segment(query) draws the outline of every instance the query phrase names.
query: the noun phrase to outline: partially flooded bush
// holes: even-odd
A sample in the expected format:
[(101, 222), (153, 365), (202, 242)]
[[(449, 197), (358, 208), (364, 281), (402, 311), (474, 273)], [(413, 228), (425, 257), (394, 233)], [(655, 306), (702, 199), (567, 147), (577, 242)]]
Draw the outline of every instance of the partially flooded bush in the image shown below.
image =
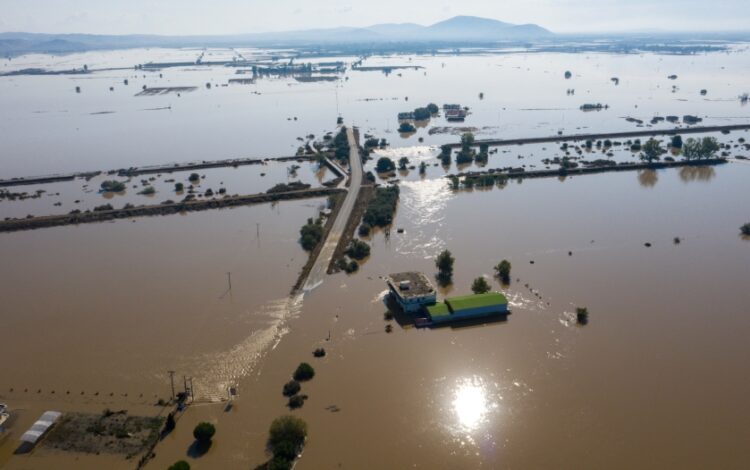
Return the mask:
[(175, 463), (168, 468), (168, 470), (190, 470), (190, 465), (186, 461), (182, 460)]
[(307, 397), (306, 395), (295, 395), (291, 397), (290, 397), (288, 401), (288, 407), (291, 409), (297, 409), (302, 407)]
[(310, 380), (314, 377), (315, 373), (313, 367), (309, 364), (303, 362), (298, 366), (293, 375), (294, 380), (301, 381), (305, 381)]
[(301, 390), (301, 386), (299, 382), (295, 380), (288, 381), (283, 387), (283, 395), (289, 397), (297, 394)]
[(269, 432), (269, 444), (274, 450), (278, 447), (285, 445), (291, 445), (294, 449), (298, 449), (303, 445), (307, 435), (307, 425), (302, 419), (289, 415), (277, 418), (272, 423)]
[(126, 185), (122, 182), (114, 180), (108, 180), (102, 182), (100, 187), (103, 192), (122, 192), (126, 190)]
[(577, 323), (581, 325), (585, 325), (588, 323), (588, 319), (589, 313), (586, 307), (577, 307), (576, 310)]
[(216, 430), (214, 425), (210, 423), (206, 422), (200, 422), (194, 429), (193, 434), (194, 438), (200, 443), (206, 443), (210, 441), (215, 434)]
[(362, 260), (370, 255), (370, 246), (366, 243), (360, 240), (354, 239), (351, 243), (346, 252), (349, 257), (356, 260)]

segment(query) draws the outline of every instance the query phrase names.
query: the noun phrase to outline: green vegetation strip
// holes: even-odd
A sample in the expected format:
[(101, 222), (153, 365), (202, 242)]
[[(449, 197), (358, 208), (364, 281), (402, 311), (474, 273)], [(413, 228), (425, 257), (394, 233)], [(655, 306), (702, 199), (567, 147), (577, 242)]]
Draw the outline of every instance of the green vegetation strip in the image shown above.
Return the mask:
[(399, 196), (399, 190), (398, 186), (390, 186), (385, 188), (377, 188), (375, 194), (374, 198), (370, 201), (363, 217), (363, 222), (371, 227), (377, 226), (382, 227), (388, 226), (392, 223)]

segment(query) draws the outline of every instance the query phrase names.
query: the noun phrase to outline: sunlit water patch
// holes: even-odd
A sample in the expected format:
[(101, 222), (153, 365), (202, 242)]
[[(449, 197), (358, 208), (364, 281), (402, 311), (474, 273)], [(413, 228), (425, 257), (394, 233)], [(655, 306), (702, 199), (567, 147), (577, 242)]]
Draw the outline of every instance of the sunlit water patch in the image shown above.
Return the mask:
[(401, 189), (399, 211), (403, 211), (402, 220), (409, 220), (411, 233), (407, 237), (400, 238), (397, 248), (398, 253), (405, 255), (417, 255), (426, 258), (434, 256), (435, 252), (442, 248), (450, 241), (441, 235), (441, 229), (444, 225), (447, 204), (452, 195), (447, 189), (448, 182), (442, 178), (433, 180), (407, 181), (401, 183)]

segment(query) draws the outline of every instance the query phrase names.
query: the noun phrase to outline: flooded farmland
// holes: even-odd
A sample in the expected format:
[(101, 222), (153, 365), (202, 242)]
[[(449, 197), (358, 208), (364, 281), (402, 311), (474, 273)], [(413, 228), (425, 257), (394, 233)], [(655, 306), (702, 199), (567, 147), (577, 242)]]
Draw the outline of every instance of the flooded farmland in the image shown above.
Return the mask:
[[(46, 409), (99, 411), (127, 408), (145, 415), (164, 413), (157, 400), (170, 398), (170, 369), (181, 391), (183, 376), (193, 377), (196, 399), (146, 468), (164, 468), (185, 457), (196, 468), (252, 468), (266, 460), (267, 426), (279, 415), (292, 413), (307, 420), (310, 434), (297, 468), (744, 468), (747, 458), (750, 379), (744, 372), (744, 358), (750, 355), (747, 280), (750, 275), (750, 242), (738, 229), (750, 219), (746, 193), (750, 170), (747, 131), (695, 135), (717, 137), (727, 164), (507, 181), (489, 188), (451, 190), (448, 174), (506, 168), (557, 169), (549, 160), (566, 155), (560, 143), (491, 147), (487, 164), (440, 165), (440, 144), (455, 143), (468, 127), (482, 140), (676, 127), (653, 116), (698, 115), (708, 125), (748, 123), (750, 109), (739, 101), (750, 65), (747, 47), (737, 44), (727, 52), (697, 55), (520, 53), (369, 57), (363, 66), (410, 65), (387, 74), (349, 68), (333, 82), (299, 82), (290, 77), (264, 77), (251, 84), (230, 84), (236, 70), (217, 66), (132, 70), (133, 64), (193, 60), (206, 50), (129, 50), (54, 57), (37, 55), (0, 61), (0, 72), (38, 66), (63, 70), (71, 67), (118, 68), (83, 76), (0, 76), (0, 134), (4, 143), (0, 179), (219, 159), (292, 156), (303, 143), (335, 131), (338, 114), (363, 134), (387, 139), (389, 146), (374, 151), (363, 169), (374, 172), (377, 158), (409, 158), (409, 168), (376, 177), (377, 184), (398, 179), (400, 197), (393, 224), (362, 237), (372, 248), (355, 273), (329, 275), (321, 286), (303, 295), (288, 295), (309, 255), (299, 246), (300, 227), (327, 206), (322, 198), (5, 234), (0, 234), (0, 293), (5, 340), (0, 343), (0, 400), (25, 411), (9, 440), (0, 442), (1, 468), (134, 468), (132, 460), (63, 454), (46, 449), (24, 456), (12, 456), (16, 436)], [(446, 248), (457, 258), (452, 284), (439, 288), (439, 297), (470, 294), (472, 280), (482, 275), (509, 298), (511, 313), (503, 322), (422, 330), (386, 317), (384, 275), (405, 270), (436, 275), (435, 256)], [(8, 189), (43, 193), (38, 199), (0, 202), (0, 218), (63, 213), (102, 204), (152, 204), (175, 197), (175, 182), (187, 183), (191, 171), (127, 177), (127, 191), (106, 197), (97, 190), (107, 176)], [(225, 188), (228, 194), (258, 194), (278, 183), (300, 181), (318, 188), (336, 176), (314, 161), (290, 161), (203, 170), (195, 191)], [(464, 123), (450, 123), (440, 114), (407, 135), (399, 134), (397, 114), (430, 103), (460, 103), (471, 110)], [(302, 385), (308, 400), (301, 409), (290, 411), (280, 390), (302, 360), (315, 366), (315, 379)], [(622, 146), (584, 148), (583, 141), (569, 144), (574, 158), (637, 162), (641, 152)], [(216, 423), (215, 444), (202, 456), (191, 455), (192, 429), (200, 420)], [(208, 50), (216, 60), (266, 56), (267, 50)], [(134, 96), (143, 87), (196, 86), (192, 92)], [(502, 287), (492, 269), (502, 258), (512, 262), (511, 284)], [(577, 306), (592, 312), (586, 326), (576, 323)], [(607, 110), (582, 112), (584, 103), (606, 103)], [(155, 196), (138, 194), (146, 185), (156, 188)], [(327, 355), (314, 359), (312, 350), (323, 347)], [(336, 57), (349, 65), (358, 58)]]

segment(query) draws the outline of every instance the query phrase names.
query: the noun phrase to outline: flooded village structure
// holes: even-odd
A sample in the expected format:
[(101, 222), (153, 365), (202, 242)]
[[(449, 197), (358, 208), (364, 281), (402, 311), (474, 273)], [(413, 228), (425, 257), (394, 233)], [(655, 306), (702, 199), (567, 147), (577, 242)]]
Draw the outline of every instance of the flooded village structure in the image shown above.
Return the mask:
[[(0, 469), (400, 468), (743, 468), (746, 462), (745, 403), (750, 384), (740, 359), (750, 353), (745, 282), (750, 272), (750, 218), (744, 196), (750, 174), (750, 108), (746, 107), (750, 41), (629, 40), (568, 41), (546, 36), (531, 46), (524, 40), (472, 47), (446, 43), (403, 45), (234, 46), (94, 50), (66, 55), (23, 54), (0, 60), (0, 134), (5, 140), (0, 181), (0, 295), (9, 335), (0, 345)], [(637, 320), (623, 296), (638, 299)]]
[(411, 272), (390, 274), (386, 279), (391, 298), (404, 312), (412, 315), (416, 327), (439, 326), (508, 315), (508, 302), (504, 295), (498, 292), (477, 294), (447, 298), (442, 301), (438, 302), (435, 289), (431, 282), (423, 273)]

